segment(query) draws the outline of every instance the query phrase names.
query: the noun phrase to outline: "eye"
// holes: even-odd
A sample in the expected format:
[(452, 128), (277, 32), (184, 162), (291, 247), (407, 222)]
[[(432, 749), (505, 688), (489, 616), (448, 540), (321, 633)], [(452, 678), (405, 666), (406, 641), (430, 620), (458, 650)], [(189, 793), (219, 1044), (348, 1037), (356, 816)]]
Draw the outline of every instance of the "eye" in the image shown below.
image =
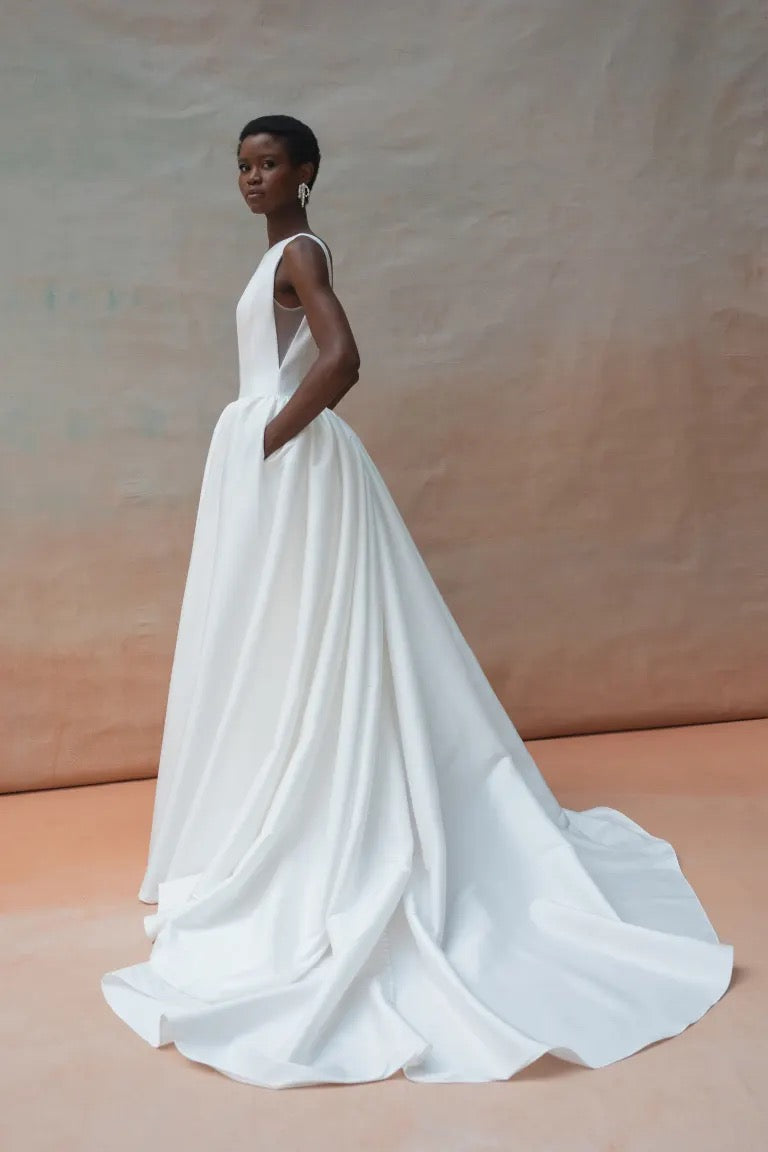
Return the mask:
[(264, 167), (267, 168), (274, 168), (275, 166), (275, 161), (271, 159), (268, 159), (264, 161)]

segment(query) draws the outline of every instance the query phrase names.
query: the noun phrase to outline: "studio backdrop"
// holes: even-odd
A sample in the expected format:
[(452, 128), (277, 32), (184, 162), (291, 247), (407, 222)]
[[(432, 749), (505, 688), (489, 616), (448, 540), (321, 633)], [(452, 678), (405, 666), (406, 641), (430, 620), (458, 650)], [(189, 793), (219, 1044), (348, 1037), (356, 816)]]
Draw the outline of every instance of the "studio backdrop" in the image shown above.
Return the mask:
[(0, 587), (3, 699), (0, 787), (12, 790), (147, 776), (156, 770), (171, 660), (206, 450), (219, 411), (238, 393), (234, 305), (265, 247), (263, 221), (250, 215), (236, 189), (235, 143), (241, 126), (256, 114), (287, 111), (313, 125), (324, 153), (309, 218), (335, 255), (337, 287), (362, 350), (361, 380), (336, 411), (359, 433), (380, 470), (458, 623), (523, 737), (761, 716), (768, 712), (768, 220), (766, 122), (768, 31), (763, 0), (406, 0), (386, 5), (288, 0), (216, 4), (211, 0), (6, 0), (3, 6), (0, 219), (3, 232)]

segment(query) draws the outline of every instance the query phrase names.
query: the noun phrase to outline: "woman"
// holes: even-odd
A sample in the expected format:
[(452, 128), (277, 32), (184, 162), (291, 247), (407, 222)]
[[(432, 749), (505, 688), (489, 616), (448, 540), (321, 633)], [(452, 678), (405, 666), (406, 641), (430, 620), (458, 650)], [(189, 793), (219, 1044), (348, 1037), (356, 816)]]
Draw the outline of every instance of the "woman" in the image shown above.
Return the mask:
[(602, 807), (579, 813), (560, 807), (493, 691), (436, 587), (378, 471), (358, 437), (332, 410), (357, 379), (360, 358), (343, 309), (333, 291), (330, 252), (309, 229), (305, 207), (321, 161), (314, 134), (291, 117), (273, 116), (246, 124), (238, 148), (239, 185), (251, 213), (265, 216), (269, 246), (237, 306), (241, 390), (216, 424), (204, 475), (171, 679), (147, 869), (139, 897), (159, 907), (144, 923), (154, 944), (149, 961), (104, 976), (103, 991), (112, 1008), (151, 1045), (168, 1044), (238, 1080), (268, 1086), (380, 1080), (399, 1070), (415, 1081), (481, 1081), (507, 1078), (547, 1052), (594, 1068), (616, 1061), (698, 1019), (728, 988), (733, 962), (680, 869), (673, 849), (617, 811)]

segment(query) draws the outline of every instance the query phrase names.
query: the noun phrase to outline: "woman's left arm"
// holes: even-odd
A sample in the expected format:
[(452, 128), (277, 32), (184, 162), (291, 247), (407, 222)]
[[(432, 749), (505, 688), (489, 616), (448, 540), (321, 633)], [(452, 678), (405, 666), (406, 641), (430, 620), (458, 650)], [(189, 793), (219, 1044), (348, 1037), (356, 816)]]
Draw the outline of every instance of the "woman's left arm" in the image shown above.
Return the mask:
[(331, 285), (325, 255), (316, 242), (307, 238), (298, 238), (286, 247), (282, 256), (281, 269), (299, 298), (318, 351), (316, 360), (292, 396), (267, 425), (264, 434), (264, 455), (265, 459), (299, 433), (326, 407), (333, 407), (358, 379), (360, 356), (346, 314)]

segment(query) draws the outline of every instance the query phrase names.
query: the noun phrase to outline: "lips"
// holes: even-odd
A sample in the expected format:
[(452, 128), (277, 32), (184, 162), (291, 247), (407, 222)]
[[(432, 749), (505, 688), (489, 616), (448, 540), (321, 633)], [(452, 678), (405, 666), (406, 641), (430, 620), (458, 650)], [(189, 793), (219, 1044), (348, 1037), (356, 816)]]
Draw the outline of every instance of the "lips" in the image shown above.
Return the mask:
[(259, 190), (250, 190), (246, 195), (246, 199), (257, 198), (263, 196), (263, 191)]

